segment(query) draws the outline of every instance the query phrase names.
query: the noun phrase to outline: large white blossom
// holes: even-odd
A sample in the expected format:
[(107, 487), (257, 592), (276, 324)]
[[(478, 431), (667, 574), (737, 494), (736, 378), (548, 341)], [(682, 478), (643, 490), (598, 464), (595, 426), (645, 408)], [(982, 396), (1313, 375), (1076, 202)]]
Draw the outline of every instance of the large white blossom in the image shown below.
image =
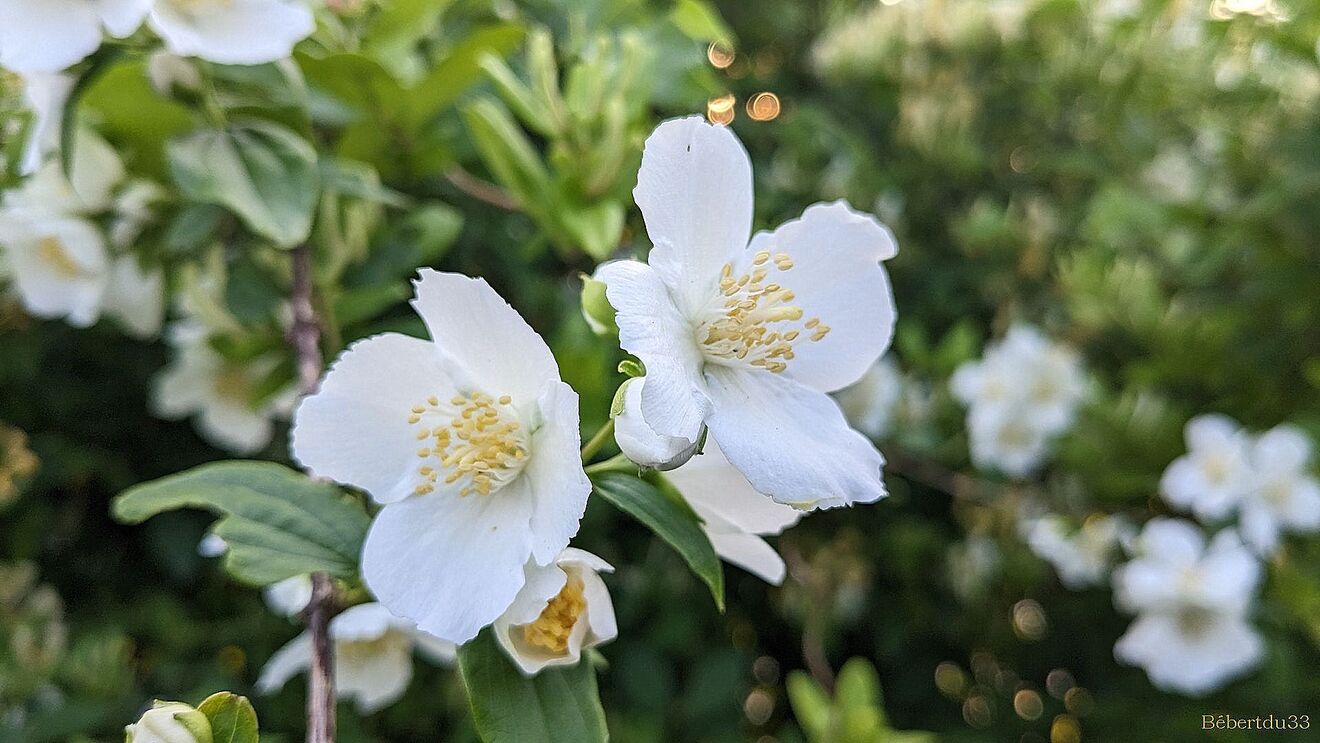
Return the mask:
[(1078, 590), (1103, 584), (1123, 543), (1130, 538), (1132, 529), (1125, 519), (1116, 515), (1094, 516), (1086, 519), (1080, 528), (1074, 529), (1065, 518), (1057, 515), (1050, 515), (1031, 520), (1024, 525), (1025, 539), (1033, 552), (1053, 565), (1062, 583), (1070, 589)]
[(704, 522), (703, 529), (718, 555), (725, 560), (745, 569), (772, 584), (780, 585), (786, 573), (784, 561), (762, 537), (777, 534), (798, 522), (803, 513), (795, 508), (769, 500), (754, 490), (746, 477), (728, 462), (715, 441), (708, 440), (701, 455), (692, 457), (687, 463), (665, 475)]
[(195, 56), (217, 63), (250, 65), (270, 62), (289, 57), (296, 43), (310, 35), (315, 29), (315, 18), (310, 8), (300, 0), (155, 0), (148, 21), (150, 27), (160, 35), (171, 52), (184, 56)]
[(951, 392), (968, 407), (967, 423), (971, 458), (978, 468), (996, 470), (1015, 478), (1029, 477), (1045, 463), (1054, 440), (1071, 426), (1086, 394), (1087, 382), (1080, 358), (1070, 347), (1051, 341), (1030, 325), (1015, 325), (1009, 329), (1002, 340), (988, 345), (981, 359), (967, 362), (956, 370), (950, 381)]
[(244, 361), (226, 359), (209, 344), (209, 328), (195, 320), (184, 320), (172, 324), (165, 334), (175, 353), (169, 364), (154, 380), (152, 399), (154, 413), (166, 419), (193, 418), (197, 431), (211, 443), (239, 454), (255, 453), (269, 444), (274, 430), (273, 419), (286, 415), (292, 404), (291, 390), (280, 391), (263, 401), (253, 400), (259, 386), (279, 363), (280, 359), (270, 356)]
[(1184, 427), (1188, 453), (1178, 458), (1167, 467), (1160, 480), (1160, 492), (1171, 505), (1191, 511), (1201, 520), (1215, 520), (1225, 517), (1238, 507), (1247, 491), (1253, 476), (1250, 459), (1251, 439), (1234, 420), (1222, 415), (1213, 414), (1194, 417)]
[(891, 232), (872, 217), (854, 211), (842, 202), (810, 206), (798, 219), (750, 238), (753, 194), (750, 159), (732, 131), (694, 117), (662, 123), (647, 140), (634, 194), (654, 246), (646, 263), (628, 260), (605, 264), (597, 272), (613, 305), (623, 347), (641, 359), (647, 372), (639, 403), (645, 424), (657, 435), (697, 442), (705, 425), (728, 458), (760, 492), (782, 502), (817, 508), (875, 501), (884, 495), (880, 455), (866, 438), (849, 427), (839, 407), (827, 394), (856, 382), (884, 352), (891, 339), (895, 312), (884, 261), (897, 251)]
[(591, 486), (581, 465), (577, 394), (559, 379), (558, 367), (543, 339), (482, 280), (424, 269), (420, 273), (413, 305), (430, 331), (430, 341), (387, 332), (355, 343), (334, 363), (317, 393), (304, 399), (297, 411), (292, 434), (293, 457), (315, 474), (362, 488), (384, 506), (374, 520), (364, 546), (362, 569), (369, 588), (392, 612), (416, 621), (422, 629), (452, 642), (464, 643), (502, 614), (523, 586), (525, 563), (550, 566), (577, 530)]
[(1277, 547), (1281, 532), (1313, 532), (1320, 528), (1320, 484), (1310, 471), (1313, 454), (1311, 441), (1302, 430), (1290, 425), (1280, 425), (1258, 437), (1251, 447), (1251, 483), (1242, 500), (1240, 526), (1244, 539), (1261, 554), (1268, 554)]
[[(431, 661), (450, 666), (456, 658), (456, 646), (417, 630), (413, 623), (394, 616), (378, 602), (353, 606), (331, 619), (328, 631), (333, 642), (334, 672), (337, 696), (354, 701), (360, 713), (369, 714), (392, 704), (404, 694), (413, 676), (413, 650), (418, 650)], [(310, 632), (304, 632), (274, 654), (263, 669), (257, 683), (258, 692), (268, 694), (278, 690), (294, 676), (310, 668), (313, 648)]]
[(531, 676), (548, 667), (578, 664), (584, 650), (609, 642), (618, 634), (611, 597), (599, 573), (614, 570), (609, 564), (593, 554), (573, 548), (566, 548), (551, 565), (539, 566), (530, 562), (526, 565), (525, 583), (512, 604), (494, 623), (493, 630), (498, 643), (524, 674)]
[(835, 398), (852, 426), (873, 440), (879, 439), (887, 435), (904, 392), (903, 378), (893, 358), (885, 357), (878, 361), (855, 383), (835, 393)]
[(102, 29), (119, 38), (130, 36), (140, 25), (153, 0), (0, 0), (0, 66), (20, 73), (57, 71), (73, 65), (95, 51), (101, 45)]
[(1139, 615), (1114, 647), (1119, 661), (1143, 667), (1154, 684), (1162, 689), (1193, 696), (1202, 696), (1253, 668), (1262, 657), (1263, 643), (1247, 618), (1261, 574), (1261, 567), (1234, 531), (1220, 532), (1207, 546), (1200, 530), (1188, 521), (1158, 518), (1147, 523), (1137, 541), (1137, 557), (1114, 571), (1115, 601), (1122, 610)]

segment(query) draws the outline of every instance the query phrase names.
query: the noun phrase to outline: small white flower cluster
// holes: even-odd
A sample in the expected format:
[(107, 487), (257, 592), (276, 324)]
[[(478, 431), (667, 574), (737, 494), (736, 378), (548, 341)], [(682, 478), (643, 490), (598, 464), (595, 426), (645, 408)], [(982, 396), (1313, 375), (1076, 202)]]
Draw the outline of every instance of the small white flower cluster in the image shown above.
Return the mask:
[(0, 0), (0, 66), (20, 74), (54, 72), (68, 68), (95, 52), (103, 41), (103, 31), (116, 39), (133, 35), (145, 23), (163, 40), (170, 52), (225, 64), (259, 64), (288, 57), (296, 43), (315, 31), (315, 18), (310, 8), (300, 0), (126, 0), (66, 1)]
[(1025, 520), (1022, 526), (1023, 539), (1035, 554), (1053, 565), (1063, 585), (1072, 590), (1079, 590), (1104, 584), (1114, 562), (1133, 535), (1133, 527), (1123, 516), (1094, 514), (1083, 521), (1081, 528), (1074, 528), (1066, 517), (1055, 514)]
[(103, 315), (110, 315), (135, 337), (146, 338), (158, 334), (164, 314), (164, 286), (160, 269), (141, 266), (137, 258), (124, 251), (151, 217), (151, 205), (160, 190), (153, 184), (128, 181), (119, 157), (104, 140), (87, 129), (77, 132), (68, 178), (57, 160), (45, 161), (21, 186), (0, 196), (0, 240), (12, 277), (12, 285), (26, 310), (37, 317), (66, 320), (71, 325), (88, 328)]
[(1320, 530), (1320, 483), (1312, 473), (1313, 447), (1307, 435), (1295, 426), (1283, 424), (1255, 437), (1242, 429), (1237, 422), (1223, 415), (1212, 414), (1195, 417), (1186, 425), (1185, 436), (1188, 452), (1170, 464), (1160, 482), (1160, 493), (1169, 504), (1191, 513), (1206, 524), (1218, 523), (1238, 513), (1241, 536), (1259, 555), (1266, 556), (1277, 550), (1283, 532), (1305, 533)]
[(1045, 462), (1055, 439), (1073, 425), (1077, 410), (1087, 391), (1086, 377), (1079, 356), (1069, 347), (1051, 341), (1032, 326), (1014, 325), (1001, 342), (989, 344), (981, 360), (967, 362), (957, 369), (950, 382), (951, 392), (968, 407), (967, 422), (971, 459), (978, 468), (996, 470), (1014, 478), (1025, 478), (1035, 473)]

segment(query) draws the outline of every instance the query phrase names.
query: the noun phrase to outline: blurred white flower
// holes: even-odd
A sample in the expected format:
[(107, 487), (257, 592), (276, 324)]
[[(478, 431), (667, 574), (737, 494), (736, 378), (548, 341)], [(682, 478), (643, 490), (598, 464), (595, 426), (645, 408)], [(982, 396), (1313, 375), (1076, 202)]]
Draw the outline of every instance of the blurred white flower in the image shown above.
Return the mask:
[(505, 613), (495, 621), (493, 628), (498, 643), (524, 674), (532, 676), (547, 667), (573, 665), (579, 662), (582, 651), (608, 642), (617, 636), (617, 627), (612, 603), (607, 589), (598, 572), (613, 572), (611, 566), (593, 554), (573, 548), (566, 548), (551, 565), (541, 566), (528, 562), (523, 587)]
[(277, 614), (287, 617), (294, 617), (301, 613), (307, 606), (311, 599), (313, 589), (310, 575), (297, 575), (277, 582), (266, 587), (263, 591), (263, 598), (268, 607)]
[(1240, 528), (1245, 540), (1261, 554), (1272, 553), (1277, 546), (1281, 532), (1313, 532), (1320, 528), (1320, 483), (1310, 473), (1313, 451), (1311, 442), (1303, 431), (1292, 425), (1280, 425), (1258, 437), (1251, 448), (1251, 482), (1242, 499)]
[(133, 255), (123, 255), (113, 260), (110, 266), (103, 306), (104, 313), (118, 321), (129, 335), (141, 339), (152, 338), (159, 334), (163, 323), (165, 311), (165, 291), (163, 274), (159, 268), (144, 269)]
[(0, 66), (19, 73), (59, 71), (76, 63), (97, 50), (102, 41), (102, 27), (117, 39), (129, 36), (139, 27), (153, 0), (0, 0)]
[(632, 461), (644, 467), (665, 471), (674, 469), (690, 459), (698, 448), (699, 442), (657, 433), (648, 425), (641, 411), (642, 391), (646, 380), (644, 376), (624, 381), (623, 406), (614, 417), (615, 425), (614, 437), (623, 454)]
[(59, 148), (64, 107), (75, 81), (72, 76), (56, 72), (36, 72), (22, 76), (24, 102), (32, 113), (32, 121), (28, 140), (25, 145), (19, 172), (24, 175), (34, 173), (47, 157), (57, 152)]
[[(420, 632), (411, 622), (394, 616), (380, 603), (368, 603), (349, 608), (329, 621), (329, 634), (334, 644), (334, 672), (337, 696), (352, 700), (360, 713), (371, 714), (397, 701), (407, 689), (413, 674), (413, 649), (420, 650), (429, 660), (444, 665), (452, 664), (456, 656), (456, 646)], [(284, 686), (292, 677), (310, 668), (312, 659), (312, 640), (309, 632), (304, 632), (273, 655), (263, 669), (256, 686), (259, 693), (270, 694)]]
[(1169, 146), (1158, 153), (1143, 172), (1142, 177), (1143, 181), (1156, 197), (1168, 202), (1179, 204), (1189, 203), (1200, 194), (1202, 183), (1202, 175), (1190, 152), (1184, 147)]
[(155, 216), (154, 206), (167, 197), (167, 193), (159, 185), (147, 180), (137, 179), (128, 182), (115, 196), (113, 207), (113, 217), (109, 230), (110, 241), (113, 246), (128, 249), (136, 241), (142, 230)]
[(1087, 391), (1087, 381), (1079, 356), (1069, 347), (1051, 341), (1030, 325), (1013, 325), (1001, 341), (988, 345), (981, 359), (963, 363), (950, 378), (951, 393), (968, 407), (967, 421), (971, 458), (978, 468), (998, 470), (1012, 477), (1021, 478), (1031, 475), (1044, 464), (1053, 440), (1071, 426)]
[(153, 89), (162, 96), (168, 96), (174, 93), (176, 89), (184, 91), (194, 91), (199, 89), (203, 83), (200, 72), (193, 60), (166, 50), (157, 50), (149, 56), (147, 66), (147, 75)]
[(730, 461), (763, 493), (778, 501), (806, 507), (825, 507), (875, 501), (884, 495), (880, 455), (869, 441), (848, 426), (838, 406), (827, 394), (857, 382), (889, 345), (894, 321), (893, 299), (883, 262), (897, 253), (892, 234), (874, 218), (854, 211), (842, 202), (810, 206), (800, 218), (749, 239), (753, 197), (750, 159), (731, 130), (691, 117), (663, 122), (647, 140), (634, 195), (654, 245), (647, 263), (629, 260), (605, 264), (597, 273), (617, 314), (621, 345), (644, 362), (648, 379), (639, 397), (645, 424), (658, 434), (695, 443), (706, 425)]
[(148, 21), (149, 25), (165, 42), (169, 50), (177, 55), (192, 56), (223, 64), (251, 65), (271, 62), (289, 57), (296, 43), (310, 35), (315, 29), (315, 18), (310, 8), (300, 0), (155, 0)]
[(1261, 574), (1261, 566), (1233, 531), (1220, 532), (1207, 547), (1200, 529), (1186, 521), (1158, 518), (1149, 521), (1138, 538), (1136, 558), (1114, 570), (1113, 581), (1117, 606), (1139, 616), (1115, 645), (1115, 656), (1122, 662), (1143, 667), (1154, 685), (1162, 689), (1192, 696), (1202, 696), (1252, 668), (1262, 658), (1263, 642), (1247, 619)]
[(1114, 515), (1097, 515), (1087, 518), (1079, 529), (1074, 529), (1066, 519), (1056, 514), (1028, 521), (1024, 530), (1027, 543), (1034, 553), (1054, 566), (1063, 585), (1072, 590), (1079, 590), (1103, 584), (1121, 547), (1132, 535), (1132, 528), (1123, 517)]
[(1185, 427), (1185, 437), (1188, 453), (1174, 460), (1166, 469), (1160, 481), (1160, 491), (1166, 501), (1177, 507), (1191, 511), (1202, 520), (1211, 521), (1225, 517), (1237, 508), (1250, 485), (1252, 475), (1249, 437), (1234, 420), (1222, 415), (1210, 414), (1192, 418)]
[(882, 357), (855, 383), (835, 393), (834, 397), (841, 407), (847, 419), (852, 426), (873, 440), (881, 439), (888, 434), (897, 408), (904, 391), (903, 380), (897, 366), (890, 357)]
[(197, 552), (199, 556), (207, 558), (216, 558), (224, 555), (229, 549), (228, 543), (221, 537), (213, 533), (207, 533), (199, 542), (197, 548)]
[(226, 359), (210, 345), (208, 328), (198, 322), (189, 320), (173, 323), (166, 333), (166, 339), (175, 351), (171, 362), (154, 380), (152, 394), (153, 410), (159, 416), (170, 420), (193, 417), (197, 431), (211, 443), (236, 453), (249, 454), (264, 448), (270, 442), (273, 432), (273, 419), (286, 414), (291, 403), (291, 391), (278, 392), (263, 403), (257, 404), (253, 398), (258, 386), (280, 362), (276, 357), (266, 357), (240, 362)]
[(45, 318), (62, 318), (75, 327), (90, 327), (99, 318), (108, 277), (108, 258), (102, 237), (92, 222), (75, 217), (41, 216), (34, 218), (25, 217), (8, 210), (0, 210), (0, 245), (8, 256), (17, 293), (25, 309), (34, 316)]
[(212, 729), (209, 719), (200, 711), (182, 702), (166, 702), (156, 701), (152, 708), (146, 711), (138, 721), (125, 727), (125, 743), (212, 743)]
[(775, 586), (782, 582), (786, 571), (784, 561), (762, 537), (777, 534), (796, 523), (803, 515), (801, 511), (766, 498), (756, 491), (742, 474), (726, 460), (715, 441), (708, 440), (701, 455), (693, 457), (685, 464), (665, 475), (703, 521), (703, 529), (718, 555), (723, 559), (745, 569)]
[(979, 534), (968, 535), (965, 541), (953, 545), (948, 549), (947, 572), (950, 584), (957, 596), (964, 602), (981, 600), (985, 595), (1000, 571), (1002, 560), (1000, 549), (993, 539)]
[(352, 344), (334, 363), (317, 393), (304, 399), (297, 410), (292, 436), (292, 456), (313, 473), (362, 488), (382, 505), (363, 546), (362, 571), (369, 588), (393, 613), (415, 620), (422, 629), (452, 642), (465, 643), (504, 612), (524, 585), (523, 565), (551, 566), (577, 530), (591, 486), (581, 465), (577, 394), (559, 378), (559, 368), (544, 341), (484, 280), (422, 269), (412, 304), (431, 332), (430, 341), (387, 332)]

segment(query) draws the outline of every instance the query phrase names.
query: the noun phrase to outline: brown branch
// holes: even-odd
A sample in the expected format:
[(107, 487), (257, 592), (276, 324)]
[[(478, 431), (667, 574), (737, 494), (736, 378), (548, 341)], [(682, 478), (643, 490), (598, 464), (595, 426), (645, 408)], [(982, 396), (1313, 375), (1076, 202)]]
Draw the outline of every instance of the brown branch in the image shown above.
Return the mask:
[(477, 177), (458, 165), (453, 165), (445, 171), (445, 178), (454, 186), (464, 193), (488, 204), (507, 211), (521, 211), (521, 205), (513, 195), (496, 185)]
[(991, 500), (1002, 492), (1003, 488), (992, 483), (945, 467), (937, 462), (894, 447), (885, 447), (884, 452), (887, 470), (908, 480), (945, 493), (955, 499), (976, 500)]
[[(312, 574), (312, 595), (303, 615), (312, 639), (312, 660), (309, 675), (307, 702), (308, 729), (306, 739), (308, 743), (334, 743), (336, 735), (336, 720), (333, 646), (329, 634), (329, 622), (337, 608), (333, 583), (327, 573)], [(293, 250), (293, 291), (291, 299), (293, 320), (290, 336), (294, 350), (299, 393), (304, 396), (314, 393), (318, 387), (323, 364), (320, 346), (320, 328), (313, 301), (312, 249), (304, 243)]]

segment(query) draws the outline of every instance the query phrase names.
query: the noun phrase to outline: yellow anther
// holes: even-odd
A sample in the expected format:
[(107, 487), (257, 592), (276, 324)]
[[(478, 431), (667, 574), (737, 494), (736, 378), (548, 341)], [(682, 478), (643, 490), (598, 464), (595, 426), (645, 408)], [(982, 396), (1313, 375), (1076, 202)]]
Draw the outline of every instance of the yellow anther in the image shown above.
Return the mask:
[(499, 405), (507, 405), (511, 404), (512, 398), (508, 395), (504, 395), (499, 398)]
[(785, 253), (773, 254), (769, 251), (758, 251), (752, 258), (750, 272), (735, 276), (732, 264), (725, 264), (720, 271), (720, 308), (697, 330), (697, 336), (707, 357), (749, 363), (776, 373), (786, 370), (787, 362), (795, 358), (792, 347), (802, 334), (802, 330), (810, 330), (809, 341), (821, 340), (829, 328), (820, 324), (820, 319), (813, 317), (801, 326), (787, 325), (801, 321), (804, 316), (803, 308), (795, 304), (796, 294), (769, 276), (774, 271), (782, 272), (793, 268), (793, 260)]
[(568, 640), (574, 627), (587, 607), (581, 579), (570, 577), (563, 589), (549, 602), (535, 621), (523, 627), (523, 639), (530, 645), (538, 646), (554, 653), (562, 653), (567, 650)]
[(438, 481), (440, 472), (445, 472), (444, 484), (463, 483), (458, 495), (490, 495), (518, 474), (527, 457), (526, 444), (518, 421), (504, 415), (495, 404), (508, 405), (512, 403), (511, 395), (502, 395), (496, 398), (481, 392), (452, 396), (449, 406), (441, 408), (439, 397), (432, 396), (427, 399), (432, 409), (409, 414), (409, 423), (418, 424), (425, 417), (435, 416), (441, 418), (422, 427), (416, 434), (417, 441), (432, 439), (432, 446), (418, 449), (418, 458), (437, 461), (439, 467), (425, 466), (418, 473), (425, 480), (418, 487), (433, 491), (430, 483)]

